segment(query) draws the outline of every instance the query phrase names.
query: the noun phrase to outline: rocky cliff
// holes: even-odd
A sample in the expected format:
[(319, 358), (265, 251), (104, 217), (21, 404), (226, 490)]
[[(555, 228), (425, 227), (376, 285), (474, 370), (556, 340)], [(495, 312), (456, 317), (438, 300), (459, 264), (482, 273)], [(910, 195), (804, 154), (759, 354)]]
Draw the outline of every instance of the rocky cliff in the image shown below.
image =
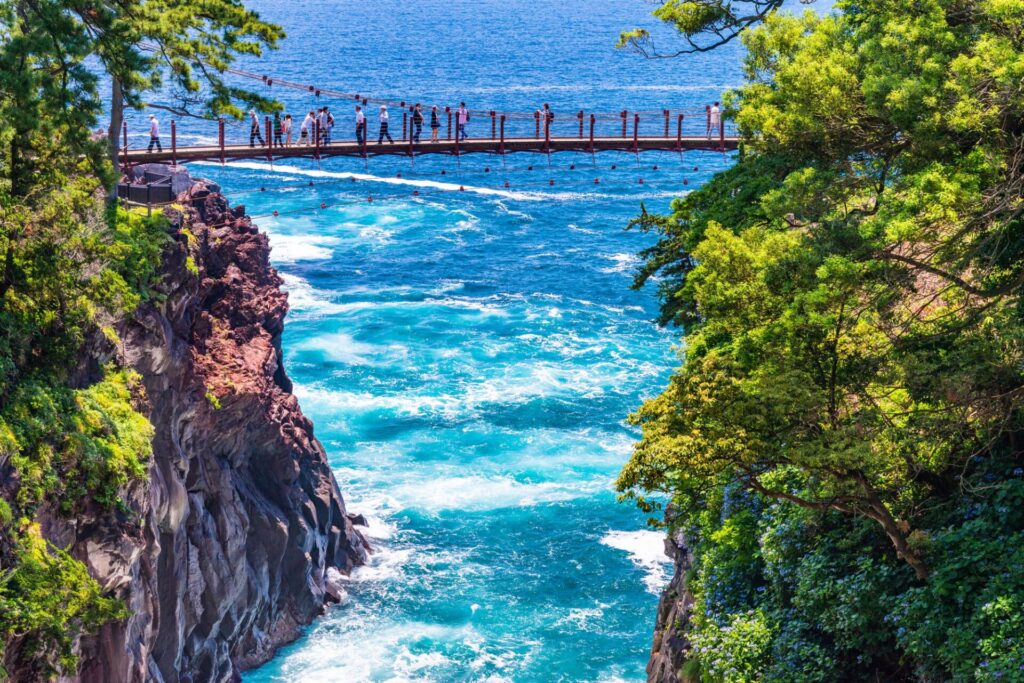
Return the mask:
[(648, 683), (695, 683), (700, 679), (686, 675), (685, 668), (691, 645), (685, 634), (693, 607), (693, 597), (686, 585), (687, 574), (692, 566), (693, 558), (682, 533), (676, 532), (665, 539), (666, 553), (673, 559), (674, 567), (673, 578), (660, 596), (651, 655), (647, 667)]
[(124, 492), (125, 511), (66, 521), (54, 514), (46, 524), (46, 534), (72, 551), (104, 586), (126, 602), (130, 616), (81, 641), (79, 680), (89, 683), (149, 681), (221, 681), (237, 679), (238, 672), (264, 662), (341, 594), (340, 578), (366, 559), (367, 545), (353, 527), (322, 448), (297, 403), (281, 361), (281, 335), (288, 301), (269, 259), (268, 239), (247, 219), (243, 207), (230, 208), (215, 186), (199, 181), (180, 195), (181, 209), (168, 211), (176, 228), (166, 254), (157, 298), (116, 326), (121, 341), (117, 348), (93, 348), (83, 363), (82, 375), (112, 358), (142, 374), (146, 396), (142, 399), (156, 432), (149, 481)]

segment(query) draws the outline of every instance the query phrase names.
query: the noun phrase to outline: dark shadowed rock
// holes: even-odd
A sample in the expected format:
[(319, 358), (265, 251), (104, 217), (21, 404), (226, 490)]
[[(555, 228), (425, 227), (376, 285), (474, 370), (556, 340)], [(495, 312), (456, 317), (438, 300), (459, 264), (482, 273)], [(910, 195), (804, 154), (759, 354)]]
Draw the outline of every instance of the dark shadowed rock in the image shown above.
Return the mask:
[(685, 634), (690, 624), (694, 600), (686, 584), (686, 576), (693, 564), (693, 557), (681, 532), (677, 532), (665, 539), (666, 553), (674, 561), (674, 572), (671, 581), (662, 593), (659, 603), (651, 655), (647, 667), (648, 683), (697, 683), (698, 679), (686, 676), (683, 669), (691, 650), (691, 643)]

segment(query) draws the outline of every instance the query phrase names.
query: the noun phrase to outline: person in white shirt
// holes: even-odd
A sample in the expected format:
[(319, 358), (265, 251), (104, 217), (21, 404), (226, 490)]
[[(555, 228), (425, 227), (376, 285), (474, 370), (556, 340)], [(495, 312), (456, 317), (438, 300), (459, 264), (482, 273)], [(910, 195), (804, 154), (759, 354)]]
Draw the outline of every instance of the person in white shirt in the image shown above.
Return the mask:
[(707, 129), (707, 137), (710, 141), (713, 131), (721, 134), (721, 111), (717, 100), (709, 110), (709, 113)]
[(300, 134), (298, 142), (300, 145), (304, 140), (307, 145), (312, 144), (312, 139), (315, 120), (313, 111), (310, 111), (306, 116), (300, 125)]
[(358, 144), (362, 146), (365, 142), (366, 136), (366, 118), (360, 105), (355, 105), (356, 117), (356, 139)]
[(468, 137), (466, 133), (466, 125), (469, 119), (469, 114), (465, 104), (465, 102), (461, 102), (456, 114), (457, 122), (457, 129), (456, 134), (457, 142), (459, 139), (464, 140)]
[(250, 147), (254, 147), (255, 140), (259, 140), (261, 146), (266, 145), (262, 137), (260, 129), (260, 122), (255, 110), (250, 110), (250, 122), (251, 126), (250, 133)]
[(380, 108), (380, 127), (378, 144), (382, 144), (384, 137), (386, 136), (390, 143), (394, 145), (394, 141), (388, 130), (389, 122), (389, 116), (386, 105), (382, 105)]
[(291, 114), (286, 114), (282, 123), (282, 132), (285, 137), (285, 147), (291, 146), (292, 140), (293, 119)]
[(161, 142), (160, 141), (159, 124), (154, 114), (149, 116), (150, 126), (150, 141), (147, 152), (151, 153), (155, 144), (158, 152), (162, 152)]

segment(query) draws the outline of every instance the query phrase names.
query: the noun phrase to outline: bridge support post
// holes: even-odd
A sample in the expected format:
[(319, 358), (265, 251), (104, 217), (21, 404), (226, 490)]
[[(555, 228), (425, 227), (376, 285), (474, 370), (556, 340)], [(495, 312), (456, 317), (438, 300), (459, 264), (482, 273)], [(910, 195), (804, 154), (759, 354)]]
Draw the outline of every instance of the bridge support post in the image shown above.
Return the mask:
[(172, 119), (170, 123), (171, 138), (172, 160), (172, 165), (177, 167), (176, 146), (176, 122)]
[(719, 138), (720, 148), (723, 153), (725, 150), (725, 145), (724, 122), (724, 118), (720, 118), (719, 123)]
[(633, 150), (635, 153), (639, 153), (638, 140), (638, 131), (640, 116), (637, 112), (634, 115), (633, 146)]
[(540, 139), (540, 112), (536, 110), (534, 114), (535, 120), (535, 139)]
[(706, 133), (710, 143), (711, 116), (710, 105), (705, 105), (706, 119)]
[(408, 123), (408, 112), (403, 110), (403, 122), (402, 137), (402, 141), (406, 141), (407, 139), (411, 140), (411, 131), (407, 137)]
[(502, 114), (500, 118), (500, 140), (499, 151), (501, 155), (505, 155), (505, 129), (506, 115)]
[(223, 117), (218, 117), (218, 134), (220, 153), (220, 157), (222, 165), (225, 163), (225, 123)]
[(447, 114), (447, 139), (450, 141), (452, 138), (452, 112), (450, 106), (446, 106), (445, 110)]
[(670, 116), (670, 112), (667, 108), (663, 110), (664, 118), (665, 130), (664, 137), (669, 138)]
[(577, 113), (579, 131), (578, 135), (579, 139), (583, 139), (584, 135), (584, 113), (582, 110)]
[(627, 120), (628, 112), (625, 110), (623, 110), (620, 115), (622, 123), (622, 133), (621, 137), (626, 139), (627, 135)]
[(496, 139), (496, 113), (493, 109), (489, 112), (491, 120), (491, 134), (492, 140)]
[(266, 136), (267, 156), (268, 162), (273, 162), (273, 148), (272, 125), (269, 116), (265, 116), (265, 128)]
[(684, 117), (683, 113), (678, 114), (677, 131), (677, 151), (682, 152), (682, 133)]
[(596, 119), (596, 115), (592, 113), (590, 116), (589, 135), (589, 151), (593, 154), (595, 150), (594, 143), (595, 131)]
[(321, 129), (319, 120), (314, 121), (315, 144), (314, 157), (318, 162), (321, 158), (320, 154), (321, 140)]

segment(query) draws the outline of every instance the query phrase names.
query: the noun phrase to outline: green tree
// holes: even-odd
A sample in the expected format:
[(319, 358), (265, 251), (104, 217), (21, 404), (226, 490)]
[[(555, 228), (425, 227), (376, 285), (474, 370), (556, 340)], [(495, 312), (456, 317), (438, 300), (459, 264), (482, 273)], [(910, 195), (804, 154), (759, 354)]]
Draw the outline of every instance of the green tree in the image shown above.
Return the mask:
[[(737, 164), (676, 203), (668, 216), (642, 214), (633, 225), (658, 236), (636, 278), (639, 287), (657, 276), (663, 320), (684, 326), (686, 333), (683, 361), (664, 392), (632, 416), (643, 435), (619, 480), (619, 489), (649, 510), (657, 507), (650, 492), (668, 493), (677, 511), (674, 523), (692, 531), (698, 554), (697, 592), (719, 630), (755, 607), (775, 608), (778, 621), (758, 632), (775, 634), (774, 662), (782, 661), (786, 647), (817, 647), (836, 660), (844, 648), (879, 654), (880, 668), (895, 678), (912, 676), (898, 663), (909, 656), (919, 671), (939, 678), (994, 663), (993, 651), (1019, 652), (1010, 605), (1020, 604), (1022, 576), (1007, 547), (1019, 538), (1021, 519), (1000, 512), (1002, 522), (975, 526), (988, 534), (977, 547), (955, 540), (966, 520), (992, 508), (1008, 510), (1023, 469), (1021, 400), (1024, 395), (1024, 230), (1021, 186), (1024, 181), (1024, 2), (845, 0), (829, 16), (768, 14), (760, 28), (744, 33), (746, 84), (725, 99), (743, 140)], [(772, 546), (768, 534), (791, 507), (812, 515), (794, 523), (807, 546), (822, 553), (818, 571), (873, 579), (888, 571), (881, 607), (854, 604), (840, 617), (884, 635), (884, 643), (854, 640), (825, 599), (796, 598), (810, 590), (783, 574), (773, 582), (763, 555)], [(760, 550), (748, 562), (766, 595), (739, 606), (714, 606), (721, 566), (713, 556), (724, 520), (703, 515), (737, 486), (753, 496)], [(1009, 573), (996, 591), (960, 591), (968, 580), (954, 568), (977, 561)], [(863, 543), (863, 522), (889, 546), (861, 545), (874, 568), (866, 570), (843, 548), (856, 537)], [(958, 594), (958, 618), (939, 606), (951, 590)], [(812, 566), (786, 559), (787, 572), (810, 572)], [(881, 619), (912, 613), (897, 631)], [(966, 624), (963, 638), (950, 636), (955, 622)], [(787, 625), (810, 624), (799, 634)]]

